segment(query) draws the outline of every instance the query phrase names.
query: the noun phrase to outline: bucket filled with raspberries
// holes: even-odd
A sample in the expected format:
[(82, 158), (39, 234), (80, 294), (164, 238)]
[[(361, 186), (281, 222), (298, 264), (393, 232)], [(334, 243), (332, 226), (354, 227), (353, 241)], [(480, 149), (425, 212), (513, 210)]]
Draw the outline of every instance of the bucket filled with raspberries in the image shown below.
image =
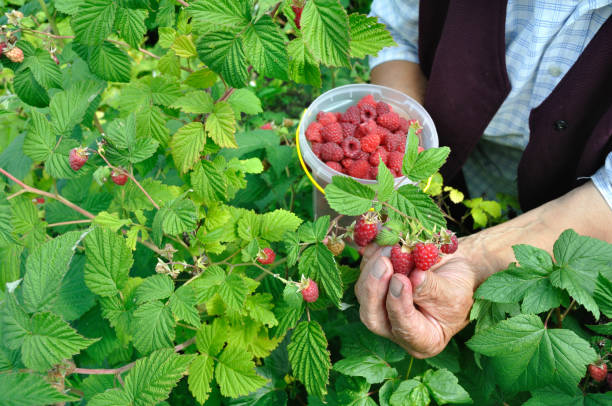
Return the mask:
[[(311, 104), (304, 114), (300, 123), (298, 140), (303, 159), (310, 169), (315, 180), (323, 188), (330, 183), (333, 176), (349, 176), (362, 183), (375, 183), (379, 160), (383, 161), (395, 177), (396, 187), (411, 181), (401, 175), (401, 168), (407, 140), (407, 133), (411, 125), (418, 125), (419, 147), (423, 149), (438, 147), (438, 136), (431, 117), (418, 102), (401, 92), (382, 86), (366, 84), (353, 84), (336, 88), (322, 94)], [(315, 216), (333, 214), (324, 198), (315, 192)]]

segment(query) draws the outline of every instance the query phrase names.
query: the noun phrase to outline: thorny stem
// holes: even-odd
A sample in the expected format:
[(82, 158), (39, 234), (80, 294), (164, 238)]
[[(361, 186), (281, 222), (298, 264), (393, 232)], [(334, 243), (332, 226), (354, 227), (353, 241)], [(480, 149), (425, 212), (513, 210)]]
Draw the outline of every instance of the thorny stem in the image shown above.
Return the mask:
[(16, 183), (26, 191), (44, 196), (57, 200), (67, 206), (78, 212), (84, 216), (90, 219), (95, 219), (95, 215), (71, 202), (59, 195), (50, 193), (30, 186), (24, 183), (2, 168), (0, 168), (0, 173), (1, 173)]

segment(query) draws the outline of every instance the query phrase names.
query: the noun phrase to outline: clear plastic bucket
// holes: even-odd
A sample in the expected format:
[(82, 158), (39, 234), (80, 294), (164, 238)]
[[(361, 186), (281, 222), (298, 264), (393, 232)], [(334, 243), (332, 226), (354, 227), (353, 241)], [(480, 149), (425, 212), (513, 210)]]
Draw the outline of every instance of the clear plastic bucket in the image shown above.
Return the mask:
[[(369, 94), (373, 96), (376, 101), (383, 101), (392, 106), (394, 111), (406, 119), (418, 119), (423, 128), (421, 135), (422, 145), (425, 149), (439, 147), (438, 136), (433, 121), (425, 109), (415, 100), (403, 93), (394, 89), (378, 85), (364, 84), (352, 84), (339, 87), (326, 92), (317, 98), (309, 107), (304, 114), (300, 122), (298, 140), (302, 156), (306, 165), (310, 168), (313, 177), (319, 185), (323, 188), (330, 183), (333, 176), (349, 176), (333, 169), (317, 158), (310, 147), (305, 134), (309, 124), (316, 120), (317, 113), (321, 111), (344, 112), (349, 107), (356, 104), (360, 99)], [(315, 218), (325, 215), (330, 215), (333, 219), (337, 214), (328, 205), (326, 199), (315, 187), (313, 193), (313, 201)], [(404, 177), (395, 178), (395, 187), (412, 182)], [(377, 180), (369, 180), (352, 178), (363, 184), (375, 184)]]

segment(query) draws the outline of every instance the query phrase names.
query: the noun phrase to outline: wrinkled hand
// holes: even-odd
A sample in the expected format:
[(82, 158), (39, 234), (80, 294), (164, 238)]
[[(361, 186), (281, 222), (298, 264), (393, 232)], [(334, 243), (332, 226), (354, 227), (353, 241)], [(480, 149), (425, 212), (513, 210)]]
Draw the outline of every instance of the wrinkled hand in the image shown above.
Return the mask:
[(360, 305), (360, 318), (368, 329), (395, 342), (417, 358), (426, 358), (434, 356), (443, 350), (453, 335), (466, 326), (476, 282), (475, 271), (467, 259), (459, 251), (447, 257), (428, 271), (413, 271), (409, 277), (394, 273), (389, 257), (390, 247), (382, 247), (372, 244), (365, 249), (361, 267), (361, 275), (355, 286), (355, 292)]

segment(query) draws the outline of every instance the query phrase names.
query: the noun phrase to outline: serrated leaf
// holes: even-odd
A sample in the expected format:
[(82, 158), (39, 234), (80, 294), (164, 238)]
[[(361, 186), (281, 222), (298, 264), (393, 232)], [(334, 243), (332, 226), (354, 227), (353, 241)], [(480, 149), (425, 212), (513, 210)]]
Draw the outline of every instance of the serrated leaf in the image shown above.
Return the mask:
[(235, 311), (241, 310), (245, 303), (246, 297), (248, 293), (248, 289), (242, 277), (235, 274), (230, 274), (220, 286), (218, 292), (224, 303), (231, 309)]
[(134, 312), (134, 322), (132, 334), (134, 339), (134, 347), (143, 353), (147, 354), (155, 350), (171, 346), (175, 337), (175, 322), (169, 307), (164, 305), (158, 301), (146, 303), (139, 307)]
[(181, 73), (181, 69), (180, 60), (172, 50), (170, 50), (158, 60), (157, 68), (164, 74), (178, 78), (180, 77)]
[(278, 28), (271, 16), (264, 15), (253, 23), (249, 25), (243, 35), (244, 44), (247, 57), (257, 72), (268, 77), (286, 80), (288, 79), (287, 72), (288, 60), (285, 45), (285, 35)]
[(60, 392), (43, 378), (43, 376), (27, 373), (4, 373), (0, 375), (0, 393), (2, 393), (2, 401), (4, 406), (36, 406), (44, 404), (52, 404), (70, 401), (76, 401), (79, 399)]
[(299, 37), (292, 40), (287, 47), (287, 52), (289, 56), (289, 75), (291, 79), (297, 83), (309, 84), (317, 88), (321, 88), (321, 74), (318, 62), (317, 62), (304, 42), (303, 37)]
[(337, 362), (333, 366), (334, 370), (338, 371), (346, 375), (364, 377), (369, 384), (381, 383), (386, 379), (397, 377), (397, 370), (389, 365), (386, 361), (380, 358), (369, 355), (365, 355), (359, 356), (345, 358)]
[(372, 205), (375, 194), (374, 190), (348, 177), (334, 176), (331, 183), (326, 186), (325, 191), (325, 196), (331, 208), (337, 212), (342, 214), (355, 216), (365, 213)]
[(13, 86), (18, 97), (26, 104), (36, 107), (46, 107), (49, 103), (49, 96), (47, 91), (41, 84), (37, 82), (31, 70), (26, 68), (27, 69), (20, 70), (16, 73), (13, 79)]
[(228, 101), (234, 111), (239, 113), (241, 112), (252, 115), (257, 114), (262, 112), (261, 102), (259, 98), (249, 89), (244, 88), (242, 89), (236, 89), (229, 98)]
[(115, 16), (118, 6), (113, 0), (85, 0), (79, 6), (78, 12), (71, 18), (71, 25), (76, 35), (76, 41), (82, 44), (96, 46), (102, 44), (105, 38), (112, 32)]
[(206, 89), (211, 87), (217, 82), (218, 76), (211, 70), (207, 68), (203, 68), (190, 73), (189, 75), (185, 80), (185, 84), (195, 88)]
[(194, 44), (192, 40), (192, 35), (177, 35), (171, 47), (172, 50), (174, 50), (175, 54), (180, 57), (188, 58), (198, 55)]
[(22, 67), (29, 68), (37, 82), (46, 89), (55, 88), (62, 88), (62, 75), (58, 66), (49, 55), (48, 51), (41, 49), (35, 49), (34, 53), (23, 60)]
[(591, 293), (584, 288), (583, 276), (579, 273), (568, 267), (561, 267), (554, 270), (550, 273), (550, 283), (557, 288), (565, 289), (575, 301), (583, 306), (594, 315), (596, 320), (599, 319), (600, 311), (598, 306)]
[(245, 308), (249, 315), (252, 319), (269, 327), (277, 326), (278, 322), (272, 311), (274, 307), (272, 294), (267, 293), (260, 293), (247, 297), (245, 304)]
[(575, 387), (583, 376), (587, 365), (593, 362), (598, 356), (588, 343), (571, 331), (562, 329), (546, 329), (537, 315), (519, 315), (500, 322), (494, 326), (478, 333), (467, 342), (468, 347), (477, 352), (494, 358), (493, 362), (496, 370), (503, 373), (504, 379), (500, 383), (504, 388), (531, 389), (552, 384), (562, 389)]
[(238, 148), (234, 134), (235, 132), (235, 117), (234, 112), (230, 104), (224, 101), (215, 103), (213, 111), (208, 117), (205, 124), (206, 134), (219, 146), (225, 148)]
[(437, 148), (432, 148), (425, 150), (418, 154), (413, 166), (409, 166), (407, 161), (405, 160), (401, 170), (407, 177), (416, 182), (418, 182), (428, 178), (439, 170), (441, 166), (445, 163), (447, 158), (450, 153), (450, 149), (447, 147), (441, 147)]
[(377, 199), (381, 202), (386, 202), (392, 197), (392, 193), (394, 189), (394, 178), (390, 171), (385, 164), (381, 160), (378, 166), (377, 187)]
[(196, 164), (191, 176), (191, 182), (195, 192), (203, 198), (205, 202), (209, 202), (218, 201), (226, 199), (226, 184), (225, 177), (222, 171), (218, 170), (210, 161), (203, 160), (198, 164)]
[(54, 3), (55, 8), (59, 11), (66, 14), (70, 15), (74, 15), (78, 10), (79, 5), (81, 4), (81, 0), (56, 0)]
[(523, 403), (523, 406), (563, 406), (567, 405), (578, 406), (606, 406), (612, 402), (612, 392), (608, 391), (607, 393), (588, 393), (584, 394), (580, 393), (573, 393), (571, 394), (560, 392), (553, 387), (549, 387), (530, 392), (532, 396), (527, 402)]
[(118, 388), (119, 389), (110, 389), (103, 392), (99, 393), (92, 397), (90, 401), (88, 402), (88, 406), (130, 406), (133, 404), (128, 394), (122, 389)]
[(350, 46), (350, 52), (352, 57), (357, 58), (364, 58), (368, 55), (377, 56), (378, 52), (384, 48), (397, 45), (383, 23), (378, 23), (376, 17), (370, 17), (360, 14), (354, 13), (349, 15), (350, 37), (351, 37)]
[(213, 359), (207, 356), (199, 355), (191, 364), (189, 367), (189, 375), (188, 382), (190, 391), (194, 396), (198, 402), (203, 403), (208, 399), (211, 388), (211, 383), (213, 376), (213, 370), (214, 364)]
[(166, 121), (163, 116), (161, 110), (156, 106), (147, 106), (136, 112), (137, 136), (140, 137), (147, 138), (152, 137), (162, 145), (165, 146), (169, 137), (169, 130), (166, 126)]
[(305, 386), (308, 393), (322, 398), (327, 392), (326, 386), (329, 379), (329, 370), (331, 369), (330, 354), (327, 348), (327, 341), (324, 333), (320, 325), (315, 321), (303, 321), (296, 327), (291, 338), (291, 341), (287, 348), (292, 369), (294, 376), (300, 380)]
[(147, 16), (147, 12), (143, 10), (119, 7), (117, 10), (115, 21), (114, 23), (119, 32), (120, 37), (124, 39), (129, 44), (134, 48), (138, 49), (145, 33), (146, 33), (146, 29), (145, 20)]
[(197, 53), (201, 60), (211, 69), (222, 76), (228, 85), (237, 88), (244, 87), (248, 79), (247, 62), (243, 43), (240, 37), (231, 32), (223, 31), (218, 31), (202, 36), (198, 42), (197, 47)]
[(317, 243), (306, 248), (301, 255), (298, 265), (300, 273), (316, 281), (320, 288), (336, 306), (339, 306), (343, 294), (342, 283), (337, 265), (332, 254), (326, 246), (320, 243)]
[(159, 27), (158, 29), (158, 33), (159, 37), (158, 44), (163, 48), (170, 48), (176, 36), (176, 30), (170, 27)]
[(600, 274), (597, 277), (596, 285), (594, 291), (593, 297), (599, 308), (607, 317), (612, 317), (612, 281)]
[(89, 105), (100, 92), (102, 90), (98, 84), (94, 82), (81, 81), (74, 84), (67, 90), (56, 93), (52, 98), (49, 106), (52, 128), (58, 134), (67, 134), (79, 123), (83, 120), (84, 116)]
[(261, 218), (259, 230), (260, 230), (259, 235), (263, 238), (271, 242), (282, 241), (286, 232), (294, 232), (302, 222), (302, 220), (294, 214), (288, 211), (282, 209), (278, 209), (271, 212), (265, 213)]
[(105, 211), (102, 211), (94, 218), (93, 223), (101, 227), (108, 228), (114, 232), (116, 232), (124, 226), (129, 226), (131, 223), (131, 221), (127, 219), (123, 219), (119, 218), (117, 213), (109, 213)]
[(174, 293), (174, 284), (172, 280), (168, 275), (162, 274), (157, 274), (146, 278), (135, 291), (135, 300), (137, 304), (165, 299)]
[(76, 320), (95, 305), (95, 296), (86, 286), (84, 280), (84, 275), (85, 255), (75, 255), (70, 263), (70, 267), (63, 279), (55, 300), (50, 310), (60, 316), (66, 321)]
[(168, 303), (175, 317), (180, 320), (183, 320), (196, 327), (200, 327), (200, 317), (198, 311), (195, 307), (197, 303), (196, 297), (191, 285), (183, 285), (176, 290), (170, 297)]
[(207, 27), (211, 25), (216, 26), (234, 27), (238, 29), (237, 32), (248, 24), (250, 20), (250, 9), (248, 1), (243, 0), (219, 1), (197, 0), (191, 3), (187, 10), (189, 15), (193, 17), (196, 25)]
[(180, 128), (172, 137), (170, 142), (171, 152), (175, 163), (178, 169), (184, 173), (191, 169), (195, 163), (199, 160), (201, 152), (206, 142), (206, 135), (202, 123), (198, 122), (191, 122)]
[(215, 376), (223, 396), (235, 397), (248, 394), (266, 384), (267, 380), (256, 374), (254, 363), (250, 354), (238, 348), (228, 346), (219, 357), (215, 372)]
[(19, 304), (14, 294), (7, 293), (5, 297), (5, 304), (6, 308), (0, 313), (0, 319), (2, 322), (0, 331), (2, 334), (3, 341), (7, 348), (13, 350), (17, 350), (21, 348), (24, 338), (28, 335), (31, 328), (30, 320), (24, 309)]
[(85, 237), (85, 241), (87, 263), (85, 269), (85, 282), (91, 291), (101, 296), (114, 296), (124, 287), (128, 279), (129, 271), (133, 263), (132, 254), (129, 248), (122, 237), (108, 229), (102, 228), (95, 228)]
[(212, 96), (208, 93), (204, 91), (192, 91), (175, 100), (170, 107), (174, 108), (178, 108), (185, 113), (204, 114), (212, 112), (214, 102)]
[(183, 232), (193, 230), (196, 225), (196, 208), (194, 202), (188, 199), (174, 199), (156, 213), (153, 224), (153, 228), (156, 229), (156, 223), (160, 226), (164, 233), (172, 235), (178, 235)]
[(349, 66), (349, 24), (346, 12), (337, 0), (313, 0), (307, 2), (304, 7), (301, 18), (301, 23), (303, 36), (306, 43), (312, 51), (316, 58), (320, 60), (323, 64), (330, 66)]
[(92, 72), (97, 76), (102, 79), (113, 82), (129, 82), (131, 75), (131, 63), (128, 55), (124, 50), (109, 42), (103, 42), (102, 44), (89, 49), (88, 64)]
[(438, 404), (442, 405), (447, 403), (460, 404), (473, 403), (467, 391), (463, 387), (459, 385), (457, 377), (449, 371), (445, 369), (441, 369), (434, 372), (430, 371), (426, 372), (423, 379), (423, 382), (430, 392), (432, 396)]
[(426, 406), (430, 404), (430, 396), (427, 387), (421, 382), (414, 379), (406, 380), (400, 383), (389, 399), (390, 406)]
[(58, 363), (66, 358), (70, 358), (93, 343), (98, 340), (86, 339), (80, 335), (58, 316), (49, 312), (33, 314), (31, 321), (29, 334), (24, 339), (22, 347), (22, 359), (26, 367), (39, 371), (45, 371), (53, 365)]
[[(411, 217), (417, 218), (427, 229), (432, 230), (435, 226), (437, 230), (446, 229), (446, 222), (438, 206), (433, 202), (429, 196), (421, 191), (416, 187), (412, 185), (404, 185), (397, 190), (397, 193), (394, 193), (389, 203), (401, 212)], [(403, 221), (402, 217), (394, 211), (389, 211), (389, 217), (394, 220)]]

